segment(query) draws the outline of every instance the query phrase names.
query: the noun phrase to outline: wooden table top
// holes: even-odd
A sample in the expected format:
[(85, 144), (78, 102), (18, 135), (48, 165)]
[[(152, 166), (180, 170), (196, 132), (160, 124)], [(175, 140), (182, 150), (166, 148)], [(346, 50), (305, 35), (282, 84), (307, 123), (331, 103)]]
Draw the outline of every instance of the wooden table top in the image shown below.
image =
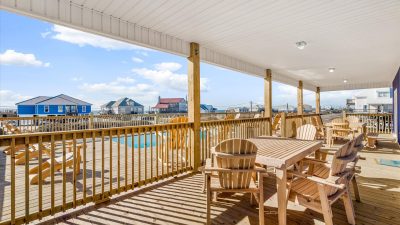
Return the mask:
[[(363, 122), (359, 122), (357, 123), (349, 123), (349, 127), (354, 129), (355, 128), (363, 127), (367, 125), (367, 123)], [(329, 123), (325, 123), (324, 126), (327, 127), (332, 127), (332, 123), (330, 121)]]
[(260, 137), (247, 139), (255, 144), (258, 148), (256, 162), (264, 165), (271, 166), (279, 168), (284, 168), (290, 166), (314, 152), (322, 147), (322, 141), (309, 141), (284, 138), (265, 136)]

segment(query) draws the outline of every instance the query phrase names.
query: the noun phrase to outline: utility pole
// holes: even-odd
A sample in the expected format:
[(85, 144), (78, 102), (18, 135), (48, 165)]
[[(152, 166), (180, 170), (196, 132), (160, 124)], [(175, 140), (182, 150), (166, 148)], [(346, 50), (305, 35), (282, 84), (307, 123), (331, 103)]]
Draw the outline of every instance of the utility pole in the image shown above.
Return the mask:
[(253, 101), (250, 101), (250, 112), (254, 111), (252, 109)]

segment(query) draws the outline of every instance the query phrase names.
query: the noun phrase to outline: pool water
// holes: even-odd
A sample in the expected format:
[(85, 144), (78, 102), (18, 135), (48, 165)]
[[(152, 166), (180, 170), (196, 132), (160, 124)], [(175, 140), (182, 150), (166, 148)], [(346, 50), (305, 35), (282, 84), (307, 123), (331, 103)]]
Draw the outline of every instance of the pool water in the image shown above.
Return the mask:
[[(146, 134), (146, 144), (145, 141), (145, 135), (143, 134), (141, 135), (140, 136), (140, 148), (155, 146), (156, 146), (156, 135), (154, 134), (150, 134)], [(134, 144), (134, 148), (139, 148), (139, 136), (135, 134), (132, 142), (132, 136), (130, 135), (128, 136), (127, 137), (127, 145), (132, 148), (132, 144)], [(112, 138), (113, 142), (118, 142), (118, 139), (121, 144), (125, 144), (125, 137), (123, 136), (119, 137), (121, 138), (116, 137)], [(151, 140), (151, 135), (152, 135), (152, 143)]]

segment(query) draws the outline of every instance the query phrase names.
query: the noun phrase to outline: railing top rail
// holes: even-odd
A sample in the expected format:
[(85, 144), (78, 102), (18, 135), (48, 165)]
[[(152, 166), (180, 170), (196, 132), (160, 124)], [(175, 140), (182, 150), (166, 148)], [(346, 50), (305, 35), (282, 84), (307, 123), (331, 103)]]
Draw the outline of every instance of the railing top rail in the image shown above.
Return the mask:
[(205, 125), (212, 124), (218, 124), (235, 123), (247, 122), (256, 121), (263, 121), (267, 119), (269, 119), (269, 117), (262, 117), (258, 118), (245, 118), (233, 119), (219, 120), (201, 121), (201, 124)]

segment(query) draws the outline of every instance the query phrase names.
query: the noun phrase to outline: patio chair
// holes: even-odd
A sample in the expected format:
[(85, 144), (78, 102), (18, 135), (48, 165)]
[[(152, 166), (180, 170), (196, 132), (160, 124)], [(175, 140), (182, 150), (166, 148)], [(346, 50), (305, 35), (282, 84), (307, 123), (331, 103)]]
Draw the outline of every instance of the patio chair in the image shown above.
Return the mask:
[[(293, 172), (291, 173), (294, 177), (291, 182), (289, 187), (290, 191), (290, 199), (307, 208), (323, 214), (324, 220), (327, 225), (333, 225), (332, 216), (333, 218), (331, 205), (341, 197), (343, 200), (348, 222), (350, 224), (355, 224), (355, 216), (349, 188), (349, 182), (352, 178), (352, 171), (348, 169), (348, 165), (357, 159), (357, 153), (354, 148), (355, 140), (352, 140), (343, 145), (334, 155), (332, 162), (328, 167), (327, 174), (324, 178), (299, 172)], [(316, 160), (305, 160), (309, 163), (317, 165), (324, 165), (327, 163)]]
[[(63, 165), (63, 156), (58, 157), (54, 158), (54, 165), (51, 165), (51, 160), (49, 159), (45, 162), (42, 163), (41, 167), (42, 181), (44, 181), (47, 177), (51, 176), (51, 167), (53, 166), (55, 171), (59, 171), (62, 169)], [(73, 146), (72, 145), (68, 145), (68, 153), (66, 153), (65, 157), (66, 159), (65, 164), (66, 167), (73, 168), (74, 166), (74, 154), (72, 150)], [(30, 184), (38, 184), (39, 182), (39, 165), (37, 165), (29, 170), (30, 178)], [(81, 149), (83, 146), (83, 144), (77, 144), (76, 147), (76, 154), (75, 163), (76, 161), (75, 170), (76, 174), (80, 174), (80, 167), (81, 157), (80, 153)]]
[(311, 117), (311, 121), (312, 125), (314, 125), (316, 127), (317, 131), (316, 135), (317, 137), (317, 139), (324, 139), (326, 138), (325, 129), (324, 125), (323, 124), (320, 116), (313, 116), (315, 117)]
[[(178, 154), (178, 160), (179, 158), (182, 162), (186, 162), (186, 157), (183, 155), (179, 155), (181, 149), (184, 153), (185, 151), (188, 147), (187, 141), (187, 137), (184, 135), (179, 133), (178, 129), (171, 129), (170, 133), (169, 131), (168, 138), (166, 133), (160, 132), (158, 133), (159, 137), (163, 139), (163, 145), (160, 150), (163, 151), (158, 154), (158, 160), (166, 165), (168, 165), (173, 159), (168, 154), (174, 151)], [(169, 120), (169, 123), (187, 123), (188, 121), (188, 117), (176, 117)], [(175, 156), (174, 159), (176, 159)]]
[[(213, 193), (224, 192), (232, 192), (251, 193), (251, 199), (255, 197), (259, 204), (259, 224), (264, 224), (264, 206), (263, 177), (266, 170), (255, 166), (255, 160), (257, 151), (257, 147), (250, 141), (242, 139), (229, 139), (222, 142), (215, 147), (215, 157), (217, 165), (215, 168), (209, 163), (205, 166), (204, 171), (206, 176), (207, 196), (207, 225), (211, 224), (211, 220), (210, 216), (212, 196)], [(258, 178), (258, 182), (256, 182), (256, 174)], [(217, 173), (217, 177), (212, 175)]]
[[(15, 164), (18, 165), (22, 165), (28, 162), (32, 159), (34, 158), (38, 158), (39, 154), (39, 144), (32, 144), (28, 149), (29, 153), (29, 157), (27, 161), (26, 158), (26, 151), (20, 153), (15, 156)], [(41, 146), (42, 150), (42, 154), (45, 154), (49, 156), (51, 155), (51, 149), (50, 144), (43, 144), (42, 142)]]
[(277, 113), (273, 119), (272, 126), (272, 131), (273, 135), (280, 136), (280, 130), (281, 118), (281, 114), (279, 113), (278, 115)]
[(358, 123), (360, 121), (358, 117), (354, 116), (349, 116), (346, 118), (346, 122), (347, 121), (350, 123)]
[(303, 140), (314, 140), (316, 139), (316, 135), (317, 131), (315, 127), (316, 126), (314, 126), (310, 124), (306, 124), (297, 128), (296, 133), (296, 139)]
[(332, 123), (332, 127), (330, 130), (330, 137), (329, 144), (332, 145), (334, 144), (334, 140), (337, 139), (353, 139), (354, 137), (355, 131), (349, 127), (349, 122), (346, 121), (341, 118), (337, 118), (337, 119), (332, 120), (331, 125)]

